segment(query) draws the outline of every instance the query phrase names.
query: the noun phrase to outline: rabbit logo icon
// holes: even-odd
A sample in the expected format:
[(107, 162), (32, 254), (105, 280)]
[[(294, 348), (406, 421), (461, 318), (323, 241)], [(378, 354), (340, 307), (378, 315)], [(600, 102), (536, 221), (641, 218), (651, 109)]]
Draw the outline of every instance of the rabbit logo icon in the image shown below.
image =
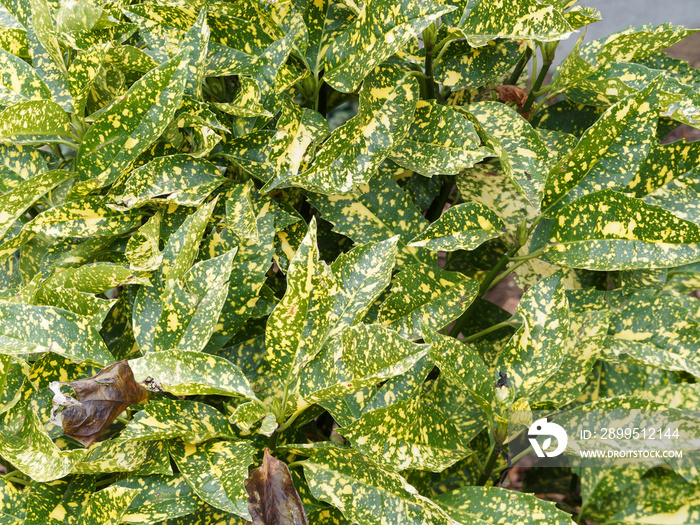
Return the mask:
[[(546, 418), (541, 418), (533, 423), (528, 430), (528, 439), (538, 457), (555, 457), (560, 455), (566, 448), (568, 441), (567, 433), (562, 426), (552, 422), (548, 422)], [(556, 438), (557, 442), (557, 446), (553, 451), (547, 452), (552, 443), (552, 437)], [(539, 436), (548, 436), (544, 441), (541, 448), (537, 438)]]

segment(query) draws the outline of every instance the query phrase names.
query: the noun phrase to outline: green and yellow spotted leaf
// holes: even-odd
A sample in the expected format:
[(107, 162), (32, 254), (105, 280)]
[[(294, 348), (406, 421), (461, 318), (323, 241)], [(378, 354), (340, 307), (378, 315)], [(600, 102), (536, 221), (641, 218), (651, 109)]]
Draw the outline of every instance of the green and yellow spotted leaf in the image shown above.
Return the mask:
[(455, 90), (475, 89), (488, 83), (503, 78), (516, 64), (524, 51), (524, 45), (512, 40), (497, 40), (490, 45), (479, 47), (472, 47), (468, 42), (458, 41), (451, 43), (435, 66), (435, 77), (438, 82)]
[(633, 178), (649, 151), (651, 143), (648, 136), (653, 135), (658, 116), (655, 91), (659, 81), (655, 81), (638, 93), (628, 96), (607, 110), (594, 125), (585, 132), (570, 155), (560, 160), (549, 172), (542, 206), (550, 216), (553, 211), (581, 196), (608, 188), (619, 190), (627, 186)]
[(273, 372), (285, 383), (290, 383), (300, 369), (318, 354), (327, 336), (332, 320), (330, 316), (333, 306), (336, 286), (329, 268), (324, 262), (319, 260), (317, 242), (316, 221), (312, 220), (307, 234), (291, 262), (288, 273), (287, 290), (282, 300), (277, 304), (268, 321), (266, 332), (267, 360)]
[(471, 45), (477, 47), (486, 45), (488, 41), (503, 38), (518, 40), (535, 40), (547, 42), (556, 41), (566, 38), (573, 30), (560, 11), (551, 5), (540, 3), (536, 0), (522, 0), (514, 4), (509, 3), (504, 0), (481, 0), (475, 4), (459, 27)]
[(506, 374), (508, 386), (514, 390), (515, 395), (529, 399), (546, 385), (546, 380), (556, 372), (570, 349), (569, 327), (570, 323), (568, 301), (560, 282), (562, 275), (558, 273), (541, 280), (524, 294), (518, 306), (518, 313), (522, 319), (523, 324), (507, 343), (500, 353), (495, 364), (496, 378), (502, 373)]
[(456, 177), (457, 186), (464, 200), (476, 202), (496, 213), (505, 224), (509, 233), (515, 233), (523, 221), (531, 221), (538, 215), (527, 199), (518, 189), (516, 185), (503, 169), (486, 163), (482, 163), (469, 170), (463, 172)]
[(147, 73), (94, 122), (84, 137), (77, 155), (77, 165), (85, 179), (98, 179), (85, 186), (91, 189), (113, 183), (130, 164), (158, 138), (168, 125), (181, 101), (187, 76), (188, 61), (179, 55)]
[(397, 471), (408, 469), (427, 470), (437, 472), (444, 470), (470, 453), (458, 430), (450, 420), (447, 415), (432, 407), (424, 404), (419, 397), (410, 400), (398, 402), (387, 407), (364, 413), (358, 420), (340, 430), (340, 434), (347, 438), (361, 451), (376, 462)]
[(76, 57), (71, 63), (67, 75), (68, 83), (74, 103), (74, 110), (76, 114), (82, 115), (88, 100), (89, 93), (95, 81), (106, 58), (109, 48), (109, 44), (95, 46), (86, 51), (79, 52)]
[(220, 256), (197, 263), (188, 270), (181, 281), (170, 281), (161, 297), (162, 309), (153, 332), (153, 350), (158, 351), (170, 349), (200, 351), (204, 349), (215, 329), (227, 295), (228, 282), (235, 253), (235, 249)]
[(498, 142), (496, 151), (501, 157), (501, 166), (511, 178), (533, 207), (538, 210), (543, 197), (543, 193), (550, 167), (550, 154), (545, 144), (535, 129), (521, 116), (514, 110), (505, 104), (494, 102), (481, 102), (465, 107), (475, 117), (492, 140)]
[(79, 462), (85, 453), (84, 449), (78, 449), (71, 451), (61, 451), (52, 441), (42, 423), (39, 415), (25, 404), (21, 404), (19, 409), (15, 409), (10, 415), (6, 416), (0, 429), (0, 455), (14, 466), (21, 472), (38, 482), (49, 482), (63, 477), (69, 474), (74, 466)]
[(421, 174), (431, 176), (442, 174), (456, 174), (493, 154), (487, 149), (480, 147), (480, 140), (473, 124), (460, 113), (447, 106), (440, 105), (432, 101), (419, 101), (416, 107), (414, 121), (403, 140), (392, 150), (391, 157), (398, 164)]
[(31, 66), (14, 54), (0, 48), (0, 105), (5, 106), (12, 106), (19, 103), (34, 100), (45, 100), (47, 101), (51, 99), (51, 93), (41, 79), (36, 73)]
[(311, 458), (303, 462), (305, 476), (311, 492), (315, 498), (339, 508), (347, 520), (358, 523), (400, 523), (408, 525), (452, 525), (452, 521), (436, 504), (421, 495), (399, 475), (378, 466), (361, 453), (355, 450), (326, 447), (314, 451)]
[(201, 503), (182, 475), (169, 476), (165, 475), (152, 475), (148, 476), (131, 476), (125, 479), (117, 481), (114, 485), (139, 491), (133, 499), (121, 517), (121, 522), (136, 525), (146, 525), (184, 516), (196, 511), (200, 507)]
[[(125, 472), (138, 471), (148, 466), (148, 462), (162, 456), (163, 442), (130, 441), (126, 442), (114, 440), (108, 440), (93, 444), (88, 450), (86, 455), (73, 467), (72, 474), (97, 474), (105, 472)], [(167, 469), (171, 468), (168, 462)]]
[(561, 209), (550, 230), (550, 242), (555, 243), (547, 255), (552, 262), (577, 268), (600, 270), (670, 267), (697, 261), (700, 257), (700, 230), (697, 224), (682, 219), (664, 209), (608, 189), (592, 193), (578, 199)]
[(357, 246), (348, 252), (341, 254), (331, 266), (333, 277), (337, 284), (337, 290), (331, 317), (333, 321), (328, 334), (329, 339), (340, 332), (346, 327), (354, 325), (357, 321), (362, 319), (367, 311), (382, 292), (388, 286), (395, 263), (398, 239), (394, 237), (384, 241)]
[(278, 426), (275, 415), (259, 403), (253, 402), (246, 402), (237, 407), (229, 418), (230, 422), (238, 427), (243, 435), (249, 435), (253, 426), (260, 422), (257, 432), (262, 435), (271, 436)]
[(439, 330), (457, 318), (466, 310), (476, 297), (478, 292), (478, 282), (457, 272), (451, 272), (422, 265), (413, 265), (407, 267), (395, 276), (390, 294), (381, 305), (378, 320), (382, 325), (397, 332), (401, 337), (411, 340), (416, 340), (424, 337), (423, 327)]
[(29, 135), (68, 135), (70, 130), (68, 116), (61, 106), (52, 101), (40, 100), (31, 100), (24, 102), (20, 102), (9, 107), (0, 112), (0, 139), (6, 142), (8, 138), (19, 137)]
[(151, 217), (148, 221), (129, 237), (125, 251), (125, 255), (130, 264), (130, 268), (135, 271), (149, 271), (156, 270), (160, 265), (163, 257), (159, 247), (160, 234), (161, 214), (157, 213)]
[(322, 214), (323, 218), (334, 224), (334, 230), (345, 235), (355, 242), (363, 244), (375, 241), (382, 241), (399, 235), (397, 262), (401, 265), (416, 263), (432, 264), (435, 259), (428, 250), (407, 246), (414, 237), (424, 230), (428, 223), (415, 206), (389, 173), (380, 170), (376, 177), (371, 180), (368, 185), (360, 187), (362, 193), (359, 197), (350, 195), (312, 195), (310, 201)]
[(177, 440), (171, 443), (170, 451), (182, 475), (200, 499), (217, 508), (250, 519), (247, 502), (248, 498), (244, 483), (248, 475), (248, 467), (253, 462), (255, 449), (250, 442), (219, 441), (206, 443), (192, 444)]
[(338, 336), (329, 342), (318, 355), (301, 369), (299, 394), (308, 401), (319, 401), (349, 394), (406, 372), (420, 359), (428, 353), (429, 345), (412, 343), (402, 338), (395, 332), (377, 325), (358, 324), (345, 330)]
[(131, 503), (139, 493), (141, 489), (134, 489), (116, 485), (112, 485), (93, 493), (80, 511), (77, 522), (80, 525), (96, 524), (103, 525), (108, 525), (121, 522), (122, 517)]
[(469, 392), (488, 414), (489, 413), (494, 391), (494, 383), (490, 372), (484, 363), (480, 355), (471, 347), (460, 342), (453, 338), (444, 336), (436, 332), (429, 332), (427, 341), (431, 343), (430, 355), (435, 364), (440, 368), (441, 374), (448, 378), (451, 383)]
[(95, 486), (94, 479), (88, 476), (77, 476), (70, 478), (66, 478), (46, 483), (35, 483), (32, 487), (27, 499), (27, 511), (24, 524), (43, 523), (49, 525), (58, 525), (62, 523), (71, 524), (78, 523), (78, 517), (84, 505), (90, 498)]
[(610, 505), (606, 510), (604, 519), (597, 518), (602, 524), (632, 523), (639, 522), (658, 523), (671, 522), (681, 525), (688, 525), (700, 520), (700, 492), (696, 484), (690, 484), (680, 476), (668, 470), (663, 471), (642, 479), (639, 483), (628, 487), (612, 496), (617, 504)]
[(124, 213), (111, 210), (106, 206), (102, 197), (96, 196), (92, 196), (79, 200), (70, 202), (47, 210), (39, 215), (25, 227), (30, 232), (55, 237), (88, 237), (97, 235), (110, 236), (117, 236), (126, 232), (140, 224), (141, 212), (137, 211)]
[(167, 391), (178, 396), (216, 394), (214, 395), (240, 396), (251, 398), (255, 397), (247, 379), (236, 365), (221, 357), (188, 350), (176, 350), (167, 352), (155, 352), (140, 358), (130, 360), (129, 364), (137, 382), (141, 382), (150, 377), (156, 380)]
[[(9, 355), (50, 352), (58, 354), (76, 362), (87, 361), (96, 365), (105, 366), (114, 362), (113, 358), (90, 320), (68, 311), (50, 306), (44, 306), (14, 303), (0, 303), (0, 339), (2, 343), (0, 352)], [(15, 322), (19, 318), (23, 319), (22, 323)]]
[(138, 412), (118, 437), (121, 441), (138, 440), (153, 441), (180, 438), (187, 443), (200, 443), (218, 437), (233, 438), (233, 432), (225, 415), (213, 407), (207, 404), (188, 400), (172, 400), (165, 398), (149, 401), (142, 411)]
[(362, 81), (375, 67), (404, 47), (409, 39), (419, 34), (430, 24), (441, 16), (453, 10), (452, 6), (444, 6), (428, 0), (417, 3), (406, 0), (398, 2), (386, 0), (370, 0), (357, 7), (357, 15), (347, 28), (335, 36), (324, 54), (325, 62), (324, 80), (336, 90), (347, 93), (355, 91)]
[(46, 281), (46, 285), (54, 287), (74, 288), (79, 291), (92, 294), (103, 293), (118, 286), (136, 284), (150, 285), (149, 280), (136, 275), (128, 267), (109, 262), (93, 262), (76, 267), (69, 267), (56, 272)]
[(694, 320), (687, 317), (687, 311), (678, 299), (672, 295), (656, 295), (650, 291), (643, 291), (630, 296), (621, 309), (613, 310), (609, 335), (605, 345), (606, 351), (612, 353), (627, 362), (652, 366), (668, 370), (684, 371), (697, 377), (700, 373), (700, 361), (697, 356), (697, 343), (700, 332), (700, 326)]
[[(33, 67), (38, 75), (51, 92), (51, 98), (66, 111), (73, 111), (73, 102), (67, 78), (67, 71), (65, 65), (60, 57), (60, 51), (57, 44), (44, 43), (34, 25), (27, 27), (26, 38)], [(55, 40), (51, 33), (53, 29), (49, 28), (42, 36)]]
[(12, 190), (0, 196), (0, 238), (4, 237), (8, 231), (21, 215), (47, 192), (57, 185), (71, 178), (73, 174), (69, 172), (61, 170), (54, 170), (40, 174), (28, 180), (21, 182)]
[(449, 208), (433, 223), (422, 233), (411, 241), (410, 246), (424, 247), (434, 251), (473, 250), (488, 240), (502, 236), (505, 225), (498, 215), (479, 202), (466, 202)]
[(149, 202), (160, 202), (175, 203), (179, 205), (195, 207), (200, 205), (212, 191), (225, 182), (216, 166), (210, 162), (185, 155), (173, 155), (165, 157), (159, 157), (131, 172), (124, 185), (120, 188), (121, 194), (113, 196), (116, 209), (127, 210), (140, 207)]
[(326, 195), (349, 193), (355, 186), (367, 183), (374, 175), (381, 162), (388, 156), (399, 141), (404, 138), (413, 120), (419, 95), (419, 86), (415, 78), (394, 65), (380, 65), (373, 69), (360, 90), (360, 106), (358, 114), (341, 127), (337, 128), (319, 148), (315, 155), (313, 164), (306, 170), (298, 174), (292, 174), (267, 189), (276, 187), (297, 186)]
[(271, 189), (284, 184), (287, 179), (303, 170), (312, 162), (315, 147), (329, 134), (329, 127), (327, 122), (319, 112), (310, 109), (300, 108), (291, 103), (282, 106), (281, 114), (277, 122), (276, 132), (268, 145), (269, 151), (268, 157), (272, 173), (272, 177), (262, 190)]
[(3, 28), (3, 30), (0, 34), (0, 48), (10, 53), (23, 59), (29, 59), (30, 57), (27, 38), (27, 33), (24, 29), (18, 28)]
[(451, 517), (461, 523), (486, 524), (515, 523), (526, 525), (534, 525), (542, 523), (553, 525), (567, 525), (571, 523), (570, 515), (557, 508), (554, 502), (541, 500), (533, 495), (497, 487), (470, 487), (466, 486), (438, 496), (435, 500)]

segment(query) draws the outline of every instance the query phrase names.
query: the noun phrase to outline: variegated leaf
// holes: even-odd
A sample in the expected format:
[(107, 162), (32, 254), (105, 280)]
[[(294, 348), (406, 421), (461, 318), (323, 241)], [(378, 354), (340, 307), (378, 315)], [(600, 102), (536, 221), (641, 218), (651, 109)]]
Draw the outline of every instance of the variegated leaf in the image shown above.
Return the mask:
[(51, 100), (51, 94), (49, 90), (31, 66), (13, 54), (8, 52), (0, 48), (0, 106), (11, 106), (15, 104), (32, 100)]
[(486, 45), (488, 41), (498, 38), (505, 38), (519, 40), (557, 41), (565, 38), (572, 32), (572, 28), (557, 8), (547, 4), (541, 4), (536, 0), (521, 0), (515, 5), (508, 4), (503, 0), (482, 0), (475, 4), (459, 27), (471, 45), (476, 47)]
[(440, 105), (433, 101), (419, 101), (416, 107), (415, 118), (403, 140), (392, 150), (391, 158), (400, 165), (424, 175), (431, 176), (442, 174), (455, 174), (494, 154), (487, 149), (480, 147), (480, 140), (473, 124), (460, 113), (447, 106)]
[(469, 392), (484, 409), (486, 413), (490, 412), (491, 401), (493, 400), (494, 388), (493, 380), (490, 372), (484, 363), (480, 355), (471, 347), (451, 337), (441, 335), (436, 332), (430, 332), (427, 341), (431, 343), (430, 355), (435, 364), (440, 368), (441, 374), (448, 378), (450, 382)]
[(24, 102), (20, 102), (9, 107), (0, 112), (0, 140), (28, 135), (68, 135), (70, 131), (68, 116), (61, 106), (52, 101), (32, 100)]
[(350, 195), (311, 195), (310, 202), (323, 213), (323, 218), (334, 224), (334, 230), (345, 235), (357, 243), (365, 243), (385, 240), (399, 234), (397, 261), (401, 266), (418, 262), (430, 265), (436, 258), (427, 250), (407, 246), (411, 239), (420, 233), (429, 223), (401, 189), (390, 174), (381, 170), (367, 186), (362, 187), (362, 195), (358, 197)]
[(137, 211), (125, 213), (115, 212), (106, 206), (103, 198), (98, 196), (91, 196), (80, 200), (70, 202), (44, 211), (26, 226), (27, 231), (55, 237), (88, 237), (97, 235), (110, 236), (116, 236), (124, 233), (140, 224), (141, 212)]
[(293, 258), (288, 272), (287, 289), (285, 295), (275, 308), (268, 321), (266, 333), (266, 344), (268, 351), (266, 358), (273, 372), (285, 383), (290, 383), (302, 367), (316, 356), (326, 339), (332, 320), (330, 316), (333, 306), (336, 287), (328, 266), (319, 259), (316, 236), (316, 221), (312, 220), (307, 235)]
[(4, 237), (5, 235), (15, 222), (22, 214), (48, 191), (49, 191), (55, 186), (65, 181), (75, 175), (70, 172), (61, 170), (53, 170), (36, 176), (19, 184), (16, 188), (0, 196), (0, 238)]
[(132, 476), (118, 481), (113, 485), (139, 491), (131, 501), (128, 507), (121, 517), (121, 522), (136, 525), (146, 525), (187, 515), (197, 510), (202, 504), (181, 475), (170, 476), (162, 475), (151, 475), (149, 476)]
[(411, 340), (423, 338), (423, 326), (438, 330), (453, 321), (463, 313), (477, 296), (479, 286), (477, 280), (469, 278), (457, 272), (451, 272), (422, 265), (414, 265), (406, 268), (394, 277), (390, 294), (382, 304), (378, 320), (382, 325), (396, 331), (401, 337)]
[(504, 234), (505, 225), (495, 213), (479, 202), (466, 202), (449, 208), (433, 223), (423, 232), (412, 240), (409, 246), (425, 247), (433, 251), (473, 250), (488, 240), (500, 237)]
[(354, 92), (366, 76), (378, 65), (405, 46), (410, 38), (420, 33), (430, 24), (441, 16), (453, 10), (450, 6), (443, 6), (428, 0), (418, 3), (405, 0), (394, 2), (387, 0), (371, 0), (359, 6), (357, 15), (347, 28), (336, 36), (325, 51), (325, 67), (324, 80), (333, 88), (342, 92)]
[(120, 522), (128, 507), (141, 490), (112, 485), (93, 493), (82, 508), (77, 521), (79, 525), (95, 524), (106, 525)]
[(544, 501), (530, 494), (513, 491), (498, 487), (464, 487), (441, 495), (434, 499), (451, 517), (462, 523), (472, 523), (476, 525), (506, 523), (518, 523), (522, 525), (533, 525), (543, 523), (550, 525), (569, 525), (571, 521), (570, 515), (557, 508), (554, 502)]
[[(3, 354), (14, 355), (33, 353), (53, 352), (76, 362), (87, 361), (95, 365), (105, 366), (114, 362), (113, 358), (90, 320), (68, 311), (50, 306), (39, 306), (15, 303), (0, 303), (0, 339), (2, 343), (0, 350)], [(22, 319), (23, 323), (18, 323), (16, 319)]]
[(152, 400), (140, 411), (133, 418), (119, 436), (121, 441), (138, 440), (152, 441), (181, 438), (188, 443), (199, 443), (218, 437), (232, 438), (233, 433), (226, 416), (210, 405), (192, 401), (171, 400), (166, 398)]
[(467, 106), (467, 110), (476, 117), (483, 128), (489, 135), (505, 151), (501, 155), (501, 166), (509, 175), (534, 208), (538, 210), (540, 205), (551, 162), (550, 155), (545, 144), (538, 134), (526, 120), (507, 105), (495, 102), (481, 102)]
[(524, 323), (508, 342), (499, 355), (495, 365), (496, 374), (502, 373), (506, 374), (508, 387), (514, 389), (515, 395), (529, 399), (539, 390), (545, 387), (547, 379), (554, 374), (563, 361), (569, 350), (569, 323), (568, 300), (560, 284), (561, 274), (554, 274), (529, 289), (523, 296), (518, 306), (518, 312)]
[(255, 396), (246, 378), (236, 365), (221, 357), (188, 350), (174, 350), (176, 351), (150, 353), (143, 357), (130, 360), (129, 364), (137, 382), (143, 382), (149, 377), (153, 378), (167, 391), (177, 396), (194, 395), (211, 395), (240, 396), (251, 398)]
[(395, 264), (398, 238), (392, 238), (385, 241), (358, 246), (346, 253), (340, 255), (331, 266), (333, 277), (337, 283), (337, 293), (334, 303), (332, 317), (333, 321), (328, 334), (329, 338), (341, 332), (345, 327), (354, 325), (357, 321), (363, 318), (368, 309), (390, 282), (392, 270)]
[(415, 78), (393, 65), (382, 65), (376, 67), (363, 83), (360, 93), (360, 109), (356, 116), (334, 131), (316, 152), (313, 164), (306, 170), (298, 174), (293, 173), (267, 189), (276, 187), (297, 186), (325, 195), (342, 194), (350, 191), (356, 186), (367, 183), (374, 175), (381, 162), (388, 156), (396, 145), (406, 134), (413, 120), (419, 94), (418, 84)]
[(125, 255), (130, 264), (130, 268), (135, 271), (150, 271), (155, 270), (160, 266), (163, 257), (159, 247), (160, 234), (161, 214), (158, 213), (153, 216), (142, 226), (130, 236), (126, 246)]
[(700, 227), (696, 224), (685, 220), (657, 206), (647, 204), (640, 200), (608, 189), (599, 192), (591, 193), (574, 201), (560, 210), (557, 217), (552, 223), (549, 235), (550, 242), (555, 243), (547, 255), (552, 262), (577, 268), (600, 270), (670, 267), (700, 260)]
[(200, 499), (213, 506), (222, 510), (236, 514), (246, 519), (250, 518), (247, 502), (248, 496), (243, 483), (248, 476), (248, 467), (253, 462), (255, 450), (250, 442), (219, 441), (195, 445), (177, 440), (171, 443), (170, 451), (183, 476)]
[(432, 407), (424, 404), (419, 397), (406, 401), (401, 401), (390, 406), (365, 413), (356, 421), (339, 431), (345, 437), (349, 439), (360, 450), (379, 464), (385, 464), (389, 468), (396, 471), (408, 469), (428, 470), (438, 472), (450, 466), (470, 453), (458, 430), (450, 420), (447, 415)]
[(61, 451), (53, 442), (44, 428), (39, 416), (34, 410), (25, 406), (23, 410), (15, 410), (10, 417), (6, 417), (0, 429), (0, 454), (19, 470), (37, 482), (49, 482), (66, 476), (85, 454), (85, 450)]
[(315, 498), (327, 502), (340, 509), (348, 520), (359, 523), (400, 523), (408, 525), (451, 525), (452, 521), (441, 509), (430, 500), (422, 496), (398, 474), (382, 469), (356, 450), (327, 447), (313, 452), (312, 458), (303, 462), (305, 475), (310, 489)]
[(608, 188), (618, 190), (624, 188), (631, 181), (648, 152), (651, 144), (649, 138), (655, 128), (658, 115), (655, 92), (657, 85), (656, 81), (638, 93), (628, 96), (607, 110), (595, 124), (584, 133), (571, 155), (563, 158), (550, 171), (542, 205), (550, 217), (553, 211), (581, 196)]
[(188, 61), (179, 55), (149, 72), (131, 86), (130, 90), (99, 116), (84, 137), (77, 155), (77, 165), (85, 179), (97, 179), (85, 183), (86, 191), (113, 183), (120, 174), (144, 151), (157, 139), (169, 123), (181, 100), (187, 76)]
[(401, 338), (394, 332), (378, 325), (369, 325), (359, 324), (345, 329), (342, 333), (327, 344), (319, 354), (300, 371), (300, 396), (309, 401), (318, 401), (346, 395), (403, 373), (409, 369), (429, 351), (429, 345), (415, 344)]
[(472, 47), (468, 42), (460, 41), (451, 43), (435, 66), (435, 77), (438, 82), (455, 90), (469, 90), (483, 86), (490, 82), (499, 80), (509, 73), (521, 57), (524, 51), (524, 44), (508, 40), (497, 40), (491, 45), (479, 47)]

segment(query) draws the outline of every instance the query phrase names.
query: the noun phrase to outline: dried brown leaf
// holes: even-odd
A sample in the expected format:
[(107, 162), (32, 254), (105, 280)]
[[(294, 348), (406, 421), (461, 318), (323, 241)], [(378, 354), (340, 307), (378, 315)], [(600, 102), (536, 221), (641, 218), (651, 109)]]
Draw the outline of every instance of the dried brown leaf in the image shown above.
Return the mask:
[(276, 459), (269, 454), (268, 449), (265, 449), (262, 465), (258, 468), (251, 471), (245, 485), (248, 495), (248, 508), (252, 518), (250, 525), (308, 525), (301, 499), (295, 488), (289, 471), (285, 463)]
[[(86, 447), (95, 442), (104, 429), (108, 427), (120, 413), (133, 404), (141, 403), (147, 399), (149, 393), (143, 386), (135, 381), (132, 371), (125, 359), (105, 368), (93, 377), (66, 383), (54, 382), (49, 385), (55, 394), (51, 420), (59, 421), (64, 430), (65, 435), (78, 441)], [(68, 385), (74, 390), (77, 400), (60, 392), (61, 385)]]
[(518, 109), (522, 109), (528, 97), (527, 93), (520, 88), (516, 86), (512, 85), (506, 85), (493, 88), (498, 92), (500, 99), (505, 102), (516, 102)]

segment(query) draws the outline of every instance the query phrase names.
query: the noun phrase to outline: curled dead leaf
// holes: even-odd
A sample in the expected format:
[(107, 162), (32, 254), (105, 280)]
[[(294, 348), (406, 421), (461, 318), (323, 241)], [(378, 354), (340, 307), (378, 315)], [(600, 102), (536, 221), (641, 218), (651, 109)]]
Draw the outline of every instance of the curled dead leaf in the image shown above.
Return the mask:
[(295, 488), (289, 471), (285, 463), (272, 457), (266, 447), (262, 464), (259, 468), (251, 471), (245, 485), (248, 495), (248, 508), (252, 518), (248, 525), (308, 525), (301, 498)]
[(498, 93), (501, 100), (505, 102), (509, 101), (516, 102), (518, 108), (522, 108), (526, 101), (528, 96), (526, 92), (520, 88), (516, 86), (512, 85), (502, 85), (494, 88)]
[[(127, 361), (123, 360), (105, 368), (93, 377), (65, 383), (53, 382), (49, 385), (54, 394), (51, 421), (63, 427), (65, 435), (74, 439), (87, 447), (97, 440), (102, 431), (110, 425), (120, 413), (133, 404), (143, 403), (148, 397), (148, 392), (143, 386), (135, 381), (132, 371)], [(71, 386), (77, 398), (63, 394), (60, 389), (64, 385)]]

